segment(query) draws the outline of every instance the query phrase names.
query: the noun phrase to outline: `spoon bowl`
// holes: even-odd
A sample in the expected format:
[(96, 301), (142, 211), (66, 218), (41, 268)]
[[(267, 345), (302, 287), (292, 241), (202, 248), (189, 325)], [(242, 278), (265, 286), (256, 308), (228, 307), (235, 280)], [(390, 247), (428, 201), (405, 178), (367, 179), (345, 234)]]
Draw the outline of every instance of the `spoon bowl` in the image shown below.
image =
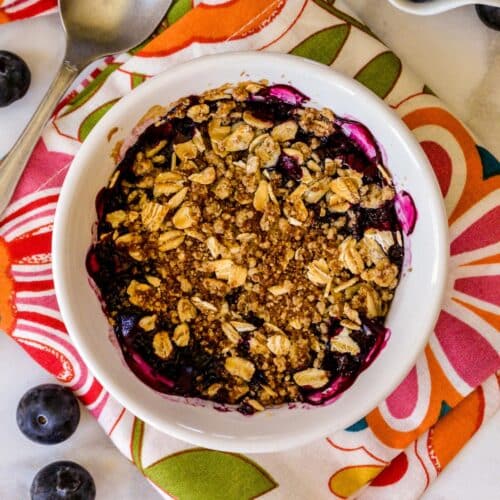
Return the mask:
[(143, 42), (155, 29), (164, 17), (172, 0), (59, 0), (59, 12), (66, 35), (66, 49), (64, 58), (56, 77), (33, 116), (18, 140), (7, 155), (0, 161), (0, 215), (5, 210), (37, 141), (57, 104), (80, 72), (91, 62), (104, 56), (127, 51)]
[(165, 0), (86, 0), (85, 2), (72, 0), (59, 0), (59, 9), (61, 20), (65, 30), (67, 43), (66, 57), (69, 62), (76, 66), (85, 66), (93, 60), (106, 55), (127, 51), (144, 41), (155, 29), (163, 17), (170, 2)]

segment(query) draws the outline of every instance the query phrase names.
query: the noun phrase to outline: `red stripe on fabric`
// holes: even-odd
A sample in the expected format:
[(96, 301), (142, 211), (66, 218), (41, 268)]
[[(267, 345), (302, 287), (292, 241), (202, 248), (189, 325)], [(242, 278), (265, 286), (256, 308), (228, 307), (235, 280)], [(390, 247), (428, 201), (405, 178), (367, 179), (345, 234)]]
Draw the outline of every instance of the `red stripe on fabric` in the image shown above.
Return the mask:
[(30, 281), (32, 282), (25, 281), (19, 282), (15, 282), (15, 291), (18, 292), (30, 292), (30, 291), (34, 292), (45, 291), (53, 289), (54, 285), (53, 281), (49, 279), (50, 280), (36, 281)]
[(78, 93), (76, 90), (72, 90), (60, 101), (59, 102), (55, 108), (52, 114), (53, 117), (57, 117), (62, 109), (78, 95)]
[(1, 221), (0, 226), (1, 227), (18, 217), (44, 205), (52, 203), (57, 201), (59, 194), (53, 194), (33, 201), (26, 205), (21, 207), (14, 212), (10, 214)]
[(102, 386), (95, 378), (91, 386), (88, 391), (84, 394), (80, 396), (80, 400), (86, 405), (89, 405), (96, 401), (96, 400), (99, 396), (102, 390)]
[(98, 420), (100, 416), (110, 397), (109, 393), (105, 392), (97, 406), (90, 410), (93, 416)]
[(36, 323), (39, 323), (57, 330), (63, 333), (67, 333), (63, 322), (57, 319), (47, 315), (41, 313), (30, 311), (19, 311), (17, 315), (18, 319), (22, 319)]
[(25, 8), (14, 12), (9, 12), (9, 16), (11, 20), (17, 20), (36, 16), (40, 14), (45, 11), (49, 10), (57, 6), (57, 0), (40, 0), (40, 1)]

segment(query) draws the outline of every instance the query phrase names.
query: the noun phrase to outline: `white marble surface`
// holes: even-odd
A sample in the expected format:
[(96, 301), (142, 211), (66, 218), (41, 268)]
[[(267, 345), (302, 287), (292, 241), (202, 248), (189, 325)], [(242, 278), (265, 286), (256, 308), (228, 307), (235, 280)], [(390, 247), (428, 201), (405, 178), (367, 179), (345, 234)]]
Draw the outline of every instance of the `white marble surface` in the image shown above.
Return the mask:
[[(385, 42), (419, 73), (436, 93), (444, 97), (454, 112), (468, 123), (488, 147), (500, 157), (500, 34), (485, 27), (477, 20), (472, 7), (467, 7), (433, 17), (417, 18), (398, 11), (382, 0), (346, 0)], [(15, 421), (15, 408), (24, 391), (34, 385), (50, 381), (50, 377), (26, 356), (18, 346), (4, 335), (0, 335), (0, 366), (12, 376), (0, 376), (0, 391), (3, 403), (0, 407), (0, 499), (12, 500), (27, 498), (31, 479), (39, 468), (53, 460), (70, 459), (79, 462), (90, 470), (96, 480), (99, 499), (147, 500), (159, 497), (134, 468), (122, 457), (92, 418), (84, 412), (77, 433), (66, 442), (55, 446), (41, 446), (30, 442), (18, 432)], [(30, 92), (22, 101), (0, 111), (0, 157), (7, 151), (46, 89), (62, 55), (61, 32), (54, 16), (0, 27), (0, 49), (12, 50), (23, 56), (32, 68), (33, 82)], [(470, 498), (497, 499), (500, 488), (500, 412), (465, 448), (428, 490), (423, 497), (428, 500), (465, 500)]]
[(379, 0), (346, 0), (360, 17), (366, 20), (371, 29), (419, 75), (424, 79), (428, 86), (448, 104), (451, 110), (466, 123), (496, 156), (500, 158), (500, 32), (485, 27), (478, 18), (473, 6), (464, 7), (433, 16), (417, 17), (395, 9), (390, 3)]

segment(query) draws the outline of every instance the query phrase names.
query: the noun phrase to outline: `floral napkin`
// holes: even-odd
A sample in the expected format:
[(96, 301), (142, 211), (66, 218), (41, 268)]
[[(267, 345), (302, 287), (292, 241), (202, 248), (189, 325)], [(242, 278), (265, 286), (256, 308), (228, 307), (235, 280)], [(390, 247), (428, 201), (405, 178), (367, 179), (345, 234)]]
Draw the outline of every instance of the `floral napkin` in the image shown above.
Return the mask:
[[(60, 381), (73, 389), (125, 456), (131, 459), (163, 496), (184, 499), (251, 499), (265, 494), (266, 498), (315, 499), (329, 498), (416, 499), (478, 429), (499, 408), (500, 330), (500, 164), (419, 79), (352, 14), (341, 0), (175, 0), (157, 34), (135, 51), (102, 60), (96, 70), (62, 101), (36, 147), (11, 204), (0, 222), (0, 327)], [(195, 448), (154, 430), (117, 403), (89, 372), (73, 346), (61, 319), (54, 293), (51, 266), (51, 229), (59, 191), (72, 159), (96, 122), (125, 94), (151, 76), (171, 68), (173, 64), (210, 53), (238, 50), (268, 50), (291, 53), (327, 64), (363, 83), (395, 110), (417, 137), (436, 172), (446, 205), (450, 229), (450, 273), (444, 304), (430, 342), (402, 384), (378, 407), (350, 427), (304, 447), (287, 452), (247, 456)], [(56, 0), (0, 0), (0, 23), (55, 10)]]

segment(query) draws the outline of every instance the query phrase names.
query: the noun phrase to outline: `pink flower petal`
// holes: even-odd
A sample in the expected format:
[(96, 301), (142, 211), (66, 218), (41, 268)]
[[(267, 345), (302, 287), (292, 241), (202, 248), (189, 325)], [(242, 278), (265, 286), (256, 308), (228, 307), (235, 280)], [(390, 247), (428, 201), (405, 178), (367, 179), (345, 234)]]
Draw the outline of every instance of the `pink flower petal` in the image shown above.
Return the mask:
[(462, 233), (451, 243), (450, 249), (451, 255), (454, 255), (474, 250), (496, 243), (500, 240), (500, 205), (485, 214)]
[(466, 294), (492, 304), (499, 305), (500, 307), (500, 276), (483, 276), (479, 277), (473, 277), (457, 279), (454, 285), (455, 289)]
[(500, 357), (494, 348), (476, 331), (471, 327), (462, 321), (446, 312), (442, 310), (435, 328), (435, 334), (443, 350), (459, 376), (468, 384), (472, 387), (475, 387), (482, 383), (486, 378), (500, 369)]
[(25, 171), (16, 190), (13, 200), (19, 199), (36, 191), (42, 186), (45, 188), (60, 187), (62, 184), (67, 171), (74, 156), (63, 153), (48, 151), (42, 138), (40, 139), (35, 148), (31, 156)]
[(403, 381), (392, 393), (386, 400), (386, 404), (389, 411), (395, 418), (402, 419), (409, 417), (414, 410), (417, 403), (418, 395), (418, 380), (416, 367), (414, 367)]

